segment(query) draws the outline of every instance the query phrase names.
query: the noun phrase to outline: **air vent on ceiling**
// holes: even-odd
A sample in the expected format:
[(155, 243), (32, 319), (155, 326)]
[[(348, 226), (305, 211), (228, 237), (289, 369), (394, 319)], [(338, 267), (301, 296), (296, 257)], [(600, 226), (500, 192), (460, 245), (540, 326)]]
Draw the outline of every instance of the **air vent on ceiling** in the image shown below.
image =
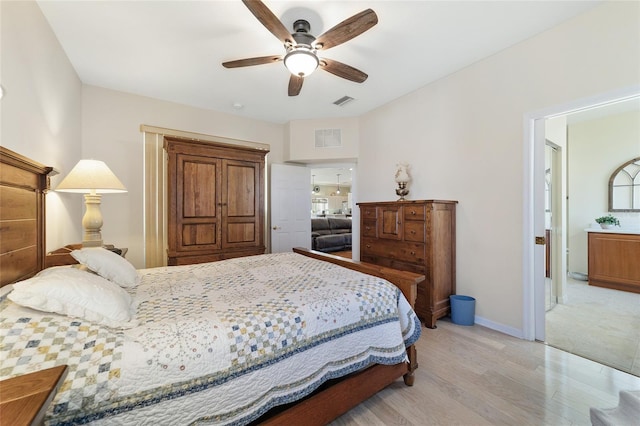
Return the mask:
[(339, 106), (343, 106), (348, 103), (354, 100), (355, 99), (349, 96), (343, 96), (343, 97), (333, 102), (335, 105)]
[(342, 147), (341, 136), (341, 129), (316, 129), (315, 132), (315, 148), (334, 147)]

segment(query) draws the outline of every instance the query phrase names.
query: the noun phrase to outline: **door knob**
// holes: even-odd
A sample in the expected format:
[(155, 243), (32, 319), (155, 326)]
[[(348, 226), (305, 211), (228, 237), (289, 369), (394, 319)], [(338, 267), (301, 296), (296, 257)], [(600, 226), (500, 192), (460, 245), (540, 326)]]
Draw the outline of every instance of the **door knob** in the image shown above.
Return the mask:
[(282, 229), (280, 227), (276, 226), (275, 226), (271, 229), (275, 230)]

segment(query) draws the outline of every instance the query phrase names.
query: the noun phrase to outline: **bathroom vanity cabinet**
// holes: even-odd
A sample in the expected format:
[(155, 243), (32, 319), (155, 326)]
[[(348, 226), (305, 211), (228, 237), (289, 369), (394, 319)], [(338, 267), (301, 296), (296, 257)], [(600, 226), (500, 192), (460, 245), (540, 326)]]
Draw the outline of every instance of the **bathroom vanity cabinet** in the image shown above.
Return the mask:
[(589, 285), (597, 286), (632, 292), (640, 293), (640, 233), (618, 233), (614, 231), (601, 232), (595, 231), (588, 231), (588, 273)]

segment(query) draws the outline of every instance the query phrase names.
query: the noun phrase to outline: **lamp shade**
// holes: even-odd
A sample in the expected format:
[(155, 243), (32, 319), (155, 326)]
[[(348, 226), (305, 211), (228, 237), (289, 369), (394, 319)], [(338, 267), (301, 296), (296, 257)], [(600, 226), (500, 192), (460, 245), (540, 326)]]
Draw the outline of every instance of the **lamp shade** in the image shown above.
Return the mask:
[(82, 193), (116, 193), (127, 192), (126, 188), (104, 162), (97, 160), (89, 160), (85, 159), (78, 162), (71, 171), (56, 188), (56, 191)]
[(411, 177), (409, 173), (409, 168), (410, 166), (406, 163), (400, 163), (396, 165), (395, 181), (398, 183), (407, 183), (411, 181)]

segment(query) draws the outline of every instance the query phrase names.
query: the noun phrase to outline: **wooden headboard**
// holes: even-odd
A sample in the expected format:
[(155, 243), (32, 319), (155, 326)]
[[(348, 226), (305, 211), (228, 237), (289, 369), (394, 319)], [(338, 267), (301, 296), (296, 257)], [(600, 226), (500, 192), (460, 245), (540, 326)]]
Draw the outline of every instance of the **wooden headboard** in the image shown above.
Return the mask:
[(10, 150), (0, 146), (0, 287), (32, 276), (43, 269), (45, 253), (45, 192), (49, 187), (48, 175), (53, 169), (38, 163)]

